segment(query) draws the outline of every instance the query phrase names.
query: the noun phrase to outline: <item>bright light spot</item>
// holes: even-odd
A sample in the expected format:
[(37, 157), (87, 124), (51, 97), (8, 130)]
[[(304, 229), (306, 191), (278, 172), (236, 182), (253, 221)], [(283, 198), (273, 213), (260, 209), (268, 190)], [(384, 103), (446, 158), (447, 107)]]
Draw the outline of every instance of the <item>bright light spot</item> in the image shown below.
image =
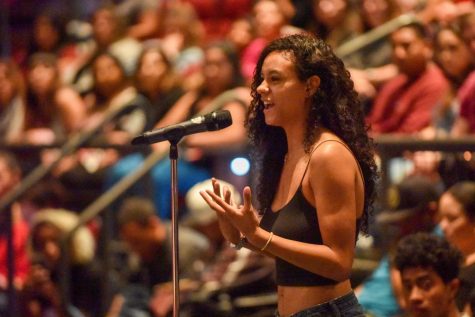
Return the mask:
[(241, 157), (237, 157), (232, 160), (230, 164), (231, 171), (236, 175), (241, 176), (246, 175), (249, 171), (250, 167), (250, 163), (248, 159), (246, 158)]

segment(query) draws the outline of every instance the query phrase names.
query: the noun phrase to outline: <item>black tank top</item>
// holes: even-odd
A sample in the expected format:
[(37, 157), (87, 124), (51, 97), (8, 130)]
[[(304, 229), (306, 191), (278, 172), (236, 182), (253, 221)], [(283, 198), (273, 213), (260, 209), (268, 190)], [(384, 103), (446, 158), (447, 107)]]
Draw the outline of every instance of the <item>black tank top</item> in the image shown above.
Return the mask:
[[(265, 212), (260, 223), (260, 227), (267, 231), (272, 231), (274, 234), (284, 238), (302, 242), (316, 244), (323, 244), (322, 238), (319, 226), (316, 207), (312, 206), (303, 195), (302, 190), (302, 181), (307, 171), (310, 160), (309, 159), (297, 192), (285, 206), (279, 210), (274, 212), (269, 208)], [(288, 286), (312, 286), (333, 285), (338, 283), (337, 281), (321, 276), (294, 265), (280, 258), (276, 257), (276, 281), (277, 285)], [(312, 152), (319, 146), (328, 141), (336, 141), (348, 148), (345, 144), (337, 140), (328, 140), (322, 142), (315, 147)], [(356, 236), (359, 230), (360, 220), (358, 218), (356, 226)]]

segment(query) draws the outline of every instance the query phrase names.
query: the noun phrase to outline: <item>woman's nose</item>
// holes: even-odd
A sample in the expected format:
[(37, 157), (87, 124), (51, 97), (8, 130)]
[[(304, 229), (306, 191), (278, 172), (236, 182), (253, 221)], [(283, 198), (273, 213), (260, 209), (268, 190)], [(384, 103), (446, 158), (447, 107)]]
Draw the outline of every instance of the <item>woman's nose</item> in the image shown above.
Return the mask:
[(265, 94), (269, 92), (269, 88), (267, 86), (264, 82), (264, 80), (257, 88), (257, 92), (261, 95)]

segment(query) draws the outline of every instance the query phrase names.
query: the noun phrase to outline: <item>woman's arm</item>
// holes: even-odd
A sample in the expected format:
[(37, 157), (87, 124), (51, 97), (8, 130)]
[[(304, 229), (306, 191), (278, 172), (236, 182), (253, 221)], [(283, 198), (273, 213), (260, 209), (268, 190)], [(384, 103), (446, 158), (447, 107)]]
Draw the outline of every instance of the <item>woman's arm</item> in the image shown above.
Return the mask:
[[(318, 213), (319, 224), (323, 240), (323, 245), (310, 244), (287, 239), (274, 234), (271, 241), (265, 249), (266, 253), (283, 259), (290, 263), (315, 273), (334, 280), (341, 281), (346, 280), (350, 275), (353, 259), (356, 233), (357, 199), (356, 181), (358, 172), (356, 163), (351, 153), (341, 145), (332, 142), (313, 153), (310, 164), (308, 182), (304, 182), (304, 192), (311, 191)], [(207, 193), (222, 207), (231, 223), (248, 239), (249, 243), (261, 250), (270, 238), (270, 233), (259, 227), (254, 213), (250, 204), (250, 189), (246, 188), (244, 192), (244, 205), (237, 209), (227, 205), (217, 196), (208, 191)]]

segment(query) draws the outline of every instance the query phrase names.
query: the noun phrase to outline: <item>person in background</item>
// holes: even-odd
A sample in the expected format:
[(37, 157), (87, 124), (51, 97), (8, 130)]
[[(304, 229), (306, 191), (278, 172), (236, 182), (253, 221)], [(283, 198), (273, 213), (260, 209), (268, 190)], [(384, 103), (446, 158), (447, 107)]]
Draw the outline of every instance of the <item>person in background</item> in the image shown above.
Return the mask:
[(464, 262), (460, 271), (459, 278), (461, 284), (456, 299), (457, 305), (460, 311), (468, 312), (470, 304), (470, 294), (474, 292), (475, 288), (475, 182), (464, 181), (455, 184), (445, 191), (440, 199), (438, 213), (439, 225), (448, 241), (460, 250), (464, 256)]
[(98, 316), (100, 309), (101, 287), (101, 272), (97, 264), (94, 260), (95, 248), (95, 241), (88, 227), (80, 227), (73, 237), (70, 247), (70, 294), (69, 303), (65, 302), (60, 287), (60, 277), (62, 273), (61, 260), (64, 255), (61, 245), (61, 239), (73, 229), (78, 223), (78, 216), (71, 211), (60, 209), (42, 209), (35, 214), (32, 220), (30, 237), (28, 249), (30, 253), (31, 265), (25, 280), (24, 286), (19, 296), (19, 306), (21, 310), (21, 316), (35, 317), (46, 316), (50, 314), (57, 316), (69, 315), (74, 316)]
[(399, 273), (402, 283), (402, 291), (405, 303), (405, 311), (412, 317), (457, 317), (461, 316), (455, 303), (455, 299), (459, 286), (458, 274), (462, 259), (462, 255), (458, 249), (448, 243), (444, 238), (424, 233), (419, 233), (405, 237), (398, 244), (394, 260), (395, 266)]
[[(138, 257), (139, 263), (134, 269), (132, 268), (125, 285), (114, 301), (122, 303), (114, 308), (118, 316), (130, 316), (134, 314), (150, 314), (150, 300), (153, 293), (160, 285), (168, 284), (172, 279), (172, 228), (170, 222), (161, 220), (158, 216), (153, 203), (147, 198), (132, 196), (121, 203), (117, 219), (120, 235), (130, 251)], [(180, 263), (179, 272), (180, 278), (186, 278), (193, 270), (193, 263), (205, 255), (209, 245), (205, 237), (190, 228), (180, 227), (178, 246)]]
[(26, 117), (25, 86), (24, 79), (18, 67), (13, 61), (5, 59), (0, 59), (0, 142), (7, 143), (18, 142), (23, 132)]
[(25, 130), (21, 138), (21, 142), (35, 144), (50, 144), (54, 142), (62, 142), (69, 136), (80, 129), (84, 119), (86, 108), (84, 102), (79, 94), (71, 87), (61, 84), (59, 74), (57, 63), (57, 59), (54, 55), (47, 53), (38, 53), (31, 56), (29, 63), (27, 79), (27, 96)]
[(469, 75), (475, 68), (475, 59), (472, 55), (470, 48), (465, 41), (458, 24), (454, 23), (440, 29), (436, 34), (434, 40), (434, 59), (443, 72), (449, 83), (450, 87), (445, 96), (440, 103), (435, 109), (433, 119), (433, 128), (435, 128), (437, 133), (449, 134), (453, 127), (454, 122), (460, 110), (460, 99), (461, 87)]
[(92, 38), (84, 51), (77, 59), (78, 66), (72, 80), (72, 84), (81, 94), (85, 94), (90, 90), (94, 83), (92, 75), (92, 64), (99, 54), (107, 52), (114, 54), (121, 64), (125, 72), (126, 76), (130, 77), (135, 73), (137, 61), (142, 49), (142, 44), (134, 38), (126, 35), (125, 30), (125, 26), (115, 11), (115, 6), (101, 6), (95, 10), (91, 20), (92, 30)]
[[(26, 250), (30, 227), (27, 219), (29, 216), (25, 205), (21, 202), (17, 201), (12, 203), (9, 207), (11, 211), (3, 210), (0, 214), (0, 292), (3, 293), (7, 288), (7, 274), (8, 270), (7, 263), (7, 225), (7, 212), (11, 213), (12, 221), (14, 256), (15, 254), (14, 265), (15, 270), (14, 279), (14, 284), (17, 289), (22, 289), (30, 264)], [(5, 151), (0, 151), (0, 198), (4, 198), (11, 190), (21, 182), (22, 176), (22, 171), (17, 159), (12, 153)], [(0, 307), (0, 312), (2, 311), (4, 307)]]
[(381, 88), (374, 101), (371, 111), (367, 117), (367, 121), (370, 126), (370, 130), (373, 135), (388, 133), (413, 134), (429, 126), (434, 108), (442, 99), (449, 87), (448, 83), (440, 69), (431, 62), (432, 50), (428, 41), (424, 25), (417, 23), (412, 23), (398, 29), (391, 34), (391, 41), (393, 45), (393, 59), (399, 70), (399, 75), (390, 80)]
[[(459, 137), (475, 133), (475, 72), (471, 72), (460, 89), (458, 97), (460, 102), (460, 112), (456, 119), (451, 132), (451, 137)], [(464, 39), (471, 51), (472, 57), (475, 53), (475, 12), (466, 15), (461, 18), (461, 31)]]
[(223, 235), (238, 248), (245, 247), (275, 258), (278, 301), (278, 316), (307, 316), (315, 313), (330, 316), (363, 316), (363, 312), (352, 290), (349, 278), (353, 261), (356, 238), (360, 229), (366, 230), (377, 177), (372, 144), (366, 132), (362, 110), (348, 73), (343, 64), (324, 41), (309, 34), (298, 34), (279, 38), (269, 43), (261, 54), (255, 70), (251, 94), (253, 98), (247, 122), (251, 143), (256, 150), (258, 208), (263, 215), (260, 221), (252, 203), (251, 190), (248, 186), (243, 189), (243, 205), (238, 206), (233, 203), (229, 190), (221, 194), (219, 181), (215, 181), (212, 189), (201, 192), (203, 199), (217, 212)]
[[(233, 123), (230, 127), (222, 130), (186, 136), (181, 144), (186, 146), (182, 156), (178, 163), (178, 190), (181, 197), (185, 196), (187, 191), (194, 185), (209, 178), (212, 171), (228, 165), (228, 160), (245, 147), (245, 135), (244, 120), (247, 109), (248, 96), (249, 90), (243, 86), (239, 70), (239, 60), (234, 48), (227, 41), (210, 44), (205, 50), (205, 63), (200, 74), (205, 79), (198, 89), (189, 91), (181, 97), (155, 126), (155, 128), (160, 128), (187, 120), (195, 116), (220, 109), (230, 111)], [(153, 198), (161, 219), (171, 219), (170, 189), (170, 180), (169, 176), (170, 164), (168, 158), (164, 158), (157, 163), (151, 171), (151, 178), (153, 182)], [(144, 158), (140, 155), (131, 155), (122, 160), (108, 171), (105, 187), (108, 188), (142, 163)], [(161, 142), (153, 145), (153, 150), (165, 153), (169, 146), (169, 142)]]
[(181, 78), (174, 69), (173, 65), (166, 55), (160, 44), (156, 42), (149, 42), (144, 44), (144, 49), (139, 58), (134, 80), (138, 92), (145, 96), (150, 102), (150, 106), (146, 110), (146, 116), (147, 122), (144, 130), (151, 130), (163, 117), (184, 93), (185, 93), (181, 85)]
[(391, 262), (397, 243), (405, 236), (418, 232), (431, 232), (436, 225), (437, 202), (440, 194), (436, 186), (431, 179), (418, 175), (405, 177), (401, 182), (390, 187), (386, 193), (387, 209), (376, 214), (376, 220), (373, 229), (374, 240), (378, 242), (374, 245), (383, 254), (377, 267), (371, 274), (356, 290), (357, 296), (361, 304), (370, 316), (381, 317), (388, 317), (399, 316), (402, 312), (400, 290), (400, 281)]

